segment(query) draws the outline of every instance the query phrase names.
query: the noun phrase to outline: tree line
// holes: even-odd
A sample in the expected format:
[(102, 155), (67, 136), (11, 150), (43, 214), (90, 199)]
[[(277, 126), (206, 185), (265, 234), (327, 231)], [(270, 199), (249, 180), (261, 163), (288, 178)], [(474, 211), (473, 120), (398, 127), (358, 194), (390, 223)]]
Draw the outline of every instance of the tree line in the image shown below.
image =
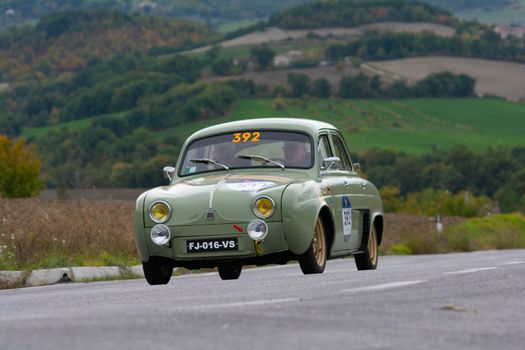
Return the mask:
[(443, 55), (494, 59), (521, 62), (525, 62), (525, 40), (521, 41), (517, 38), (503, 39), (490, 28), (484, 28), (480, 34), (472, 35), (468, 33), (455, 35), (451, 37), (439, 36), (433, 33), (385, 33), (371, 32), (355, 41), (348, 43), (339, 43), (331, 45), (325, 50), (325, 55), (328, 59), (336, 61), (348, 56), (358, 57), (363, 60), (382, 60), (431, 55)]
[(440, 72), (431, 74), (413, 85), (409, 87), (404, 80), (399, 80), (391, 84), (384, 84), (378, 75), (370, 76), (360, 73), (355, 76), (344, 76), (340, 79), (338, 90), (334, 90), (328, 80), (324, 78), (319, 78), (313, 81), (305, 74), (289, 73), (287, 77), (289, 89), (273, 89), (274, 95), (285, 95), (293, 97), (312, 96), (323, 98), (331, 96), (337, 96), (343, 98), (406, 98), (429, 97), (469, 97), (474, 95), (475, 79), (465, 74), (455, 74), (448, 72)]
[(383, 0), (353, 1), (335, 0), (337, 1), (322, 1), (307, 3), (281, 12), (271, 17), (268, 25), (289, 29), (297, 29), (331, 27), (353, 27), (369, 23), (385, 21), (416, 22), (431, 22), (454, 26), (459, 22), (447, 11), (429, 4), (405, 0)]
[(359, 154), (353, 155), (352, 159), (360, 163), (365, 174), (380, 188), (393, 187), (398, 189), (398, 194), (405, 198), (411, 193), (423, 191), (428, 188), (455, 193), (466, 191), (478, 196), (485, 196), (498, 201), (502, 212), (520, 211), (525, 212), (525, 147), (515, 147), (511, 149), (499, 148), (489, 148), (483, 153), (477, 153), (464, 146), (458, 146), (447, 151), (434, 149), (429, 154), (416, 155), (386, 150), (372, 150)]

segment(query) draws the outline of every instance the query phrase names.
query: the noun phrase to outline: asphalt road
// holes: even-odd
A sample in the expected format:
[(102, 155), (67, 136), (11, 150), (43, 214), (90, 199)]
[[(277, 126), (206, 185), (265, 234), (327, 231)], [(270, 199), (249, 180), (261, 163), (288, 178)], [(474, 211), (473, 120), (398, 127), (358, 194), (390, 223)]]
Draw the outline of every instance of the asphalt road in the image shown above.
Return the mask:
[(521, 349), (525, 349), (525, 250), (508, 250), (445, 255), (381, 257), (378, 271), (357, 272), (353, 259), (329, 261), (324, 275), (303, 276), (296, 264), (244, 270), (238, 281), (221, 281), (217, 274), (190, 275), (173, 278), (169, 285), (152, 287), (142, 280), (73, 284), (0, 291), (0, 349), (234, 349)]

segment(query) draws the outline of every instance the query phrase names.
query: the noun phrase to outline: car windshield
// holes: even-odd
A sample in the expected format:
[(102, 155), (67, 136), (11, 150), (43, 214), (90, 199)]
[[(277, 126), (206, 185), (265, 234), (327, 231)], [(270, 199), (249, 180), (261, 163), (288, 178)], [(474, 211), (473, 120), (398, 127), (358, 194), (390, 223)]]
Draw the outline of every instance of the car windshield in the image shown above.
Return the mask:
[(278, 131), (239, 131), (208, 137), (194, 141), (186, 149), (179, 171), (179, 176), (185, 176), (203, 172), (244, 168), (267, 167), (308, 169), (313, 166), (312, 142), (309, 136), (300, 132)]

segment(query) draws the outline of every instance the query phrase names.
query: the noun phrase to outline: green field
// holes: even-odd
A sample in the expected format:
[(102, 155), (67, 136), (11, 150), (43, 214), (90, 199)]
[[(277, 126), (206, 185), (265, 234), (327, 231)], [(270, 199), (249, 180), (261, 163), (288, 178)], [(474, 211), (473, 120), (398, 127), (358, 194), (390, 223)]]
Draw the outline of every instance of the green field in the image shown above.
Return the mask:
[(425, 153), (435, 146), (441, 149), (447, 149), (455, 145), (464, 144), (477, 151), (483, 151), (492, 146), (506, 146), (525, 145), (523, 134), (525, 127), (525, 105), (494, 99), (418, 99), (396, 100), (331, 100), (327, 99), (306, 101), (289, 99), (285, 110), (280, 111), (273, 108), (271, 99), (248, 99), (240, 101), (234, 112), (224, 118), (214, 119), (213, 123), (206, 121), (190, 123), (163, 131), (162, 135), (173, 135), (183, 140), (194, 131), (212, 124), (249, 118), (268, 117), (301, 117), (326, 121), (335, 125), (343, 132), (348, 143), (352, 150), (357, 151), (374, 148), (403, 150), (412, 153)]
[[(23, 136), (26, 138), (34, 137), (32, 138), (40, 138), (44, 136), (51, 131), (57, 131), (63, 128), (73, 129), (77, 129), (84, 128), (91, 126), (92, 121), (94, 118), (101, 117), (102, 115), (97, 117), (88, 118), (66, 122), (61, 123), (42, 127), (24, 128)], [(122, 117), (126, 113), (117, 112), (119, 113), (111, 113), (102, 116)]]
[[(434, 146), (440, 149), (447, 149), (455, 145), (463, 144), (477, 151), (484, 151), (489, 147), (525, 145), (523, 133), (525, 129), (525, 105), (496, 99), (427, 99), (379, 100), (311, 99), (285, 99), (286, 107), (283, 111), (274, 109), (271, 98), (241, 99), (229, 116), (210, 120), (188, 123), (160, 132), (158, 136), (174, 136), (183, 140), (193, 132), (207, 126), (223, 122), (249, 118), (270, 117), (301, 117), (326, 121), (335, 125), (343, 132), (349, 145), (354, 152), (377, 147), (385, 149), (400, 150), (420, 154), (428, 151)], [(50, 127), (26, 129), (23, 135), (39, 137), (52, 128), (60, 128), (62, 124)], [(63, 124), (69, 127), (85, 127), (90, 125), (90, 118), (85, 120)]]
[(259, 21), (259, 19), (243, 19), (245, 20), (234, 21), (221, 23), (218, 27), (217, 30), (221, 33), (226, 33), (234, 31), (239, 29), (245, 27), (252, 25)]

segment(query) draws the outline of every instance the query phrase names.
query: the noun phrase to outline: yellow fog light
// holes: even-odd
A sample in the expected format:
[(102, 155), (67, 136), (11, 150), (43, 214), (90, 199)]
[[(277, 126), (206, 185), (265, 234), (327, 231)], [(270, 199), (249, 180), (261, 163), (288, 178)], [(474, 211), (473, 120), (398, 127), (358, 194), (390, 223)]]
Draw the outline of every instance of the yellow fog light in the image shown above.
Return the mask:
[(254, 202), (253, 210), (256, 216), (263, 219), (269, 218), (274, 212), (275, 207), (275, 203), (274, 202), (270, 197), (266, 196), (262, 196), (257, 198)]
[(165, 202), (161, 201), (158, 201), (153, 203), (150, 207), (150, 218), (156, 223), (162, 223), (166, 222), (169, 218), (171, 214), (171, 209), (169, 205)]

